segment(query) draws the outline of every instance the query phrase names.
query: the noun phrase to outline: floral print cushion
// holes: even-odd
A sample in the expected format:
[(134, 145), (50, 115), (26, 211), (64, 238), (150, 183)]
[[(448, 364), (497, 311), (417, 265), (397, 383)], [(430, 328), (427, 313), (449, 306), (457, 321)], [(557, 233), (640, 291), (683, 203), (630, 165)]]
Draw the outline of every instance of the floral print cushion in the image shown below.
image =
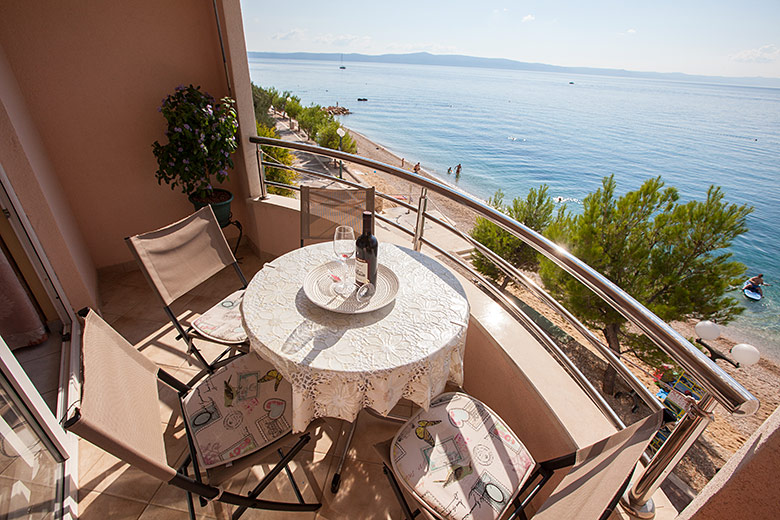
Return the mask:
[(528, 451), (518, 438), (496, 414), (477, 399), (462, 393), (445, 393), (433, 400), (428, 410), (420, 410), (397, 433), (392, 444), (391, 460), (394, 472), (412, 494), (440, 516), (447, 519), (497, 519), (506, 510), (514, 496), (533, 470), (535, 462)]
[(200, 464), (206, 469), (225, 464), (258, 450), (282, 437), (291, 431), (292, 412), (291, 407), (292, 389), (290, 383), (282, 378), (272, 365), (252, 352), (237, 358), (200, 382), (184, 399), (184, 409), (189, 428), (194, 440)]
[(244, 294), (244, 289), (235, 292), (207, 311), (193, 322), (193, 328), (204, 337), (223, 343), (236, 344), (247, 342), (247, 334), (242, 324), (240, 309), (241, 301)]

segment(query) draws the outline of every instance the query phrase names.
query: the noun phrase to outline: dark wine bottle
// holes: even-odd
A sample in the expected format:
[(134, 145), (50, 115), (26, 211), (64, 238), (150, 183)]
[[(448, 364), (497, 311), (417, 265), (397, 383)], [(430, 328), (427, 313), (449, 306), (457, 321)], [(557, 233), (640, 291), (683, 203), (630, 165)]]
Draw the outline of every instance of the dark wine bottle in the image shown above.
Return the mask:
[(363, 233), (356, 240), (355, 282), (358, 287), (370, 283), (376, 287), (377, 273), (378, 243), (376, 237), (372, 234), (373, 224), (373, 213), (366, 210), (363, 214)]

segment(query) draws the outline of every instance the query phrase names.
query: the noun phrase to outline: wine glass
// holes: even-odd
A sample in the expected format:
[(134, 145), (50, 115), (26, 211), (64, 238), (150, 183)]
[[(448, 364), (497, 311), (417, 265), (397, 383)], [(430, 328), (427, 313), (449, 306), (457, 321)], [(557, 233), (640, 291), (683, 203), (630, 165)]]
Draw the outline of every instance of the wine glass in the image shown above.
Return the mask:
[(341, 265), (339, 279), (333, 286), (333, 290), (338, 294), (345, 297), (350, 295), (355, 285), (347, 282), (348, 270), (346, 264), (347, 259), (353, 256), (355, 252), (355, 238), (353, 228), (349, 226), (338, 226), (334, 234), (333, 243), (334, 252)]

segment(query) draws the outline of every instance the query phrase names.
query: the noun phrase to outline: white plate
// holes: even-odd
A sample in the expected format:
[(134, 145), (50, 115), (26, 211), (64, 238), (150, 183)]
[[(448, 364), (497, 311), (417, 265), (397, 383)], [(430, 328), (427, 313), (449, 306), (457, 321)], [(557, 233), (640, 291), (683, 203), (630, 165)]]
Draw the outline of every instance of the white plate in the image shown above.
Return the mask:
[[(357, 300), (355, 290), (346, 298), (336, 293), (333, 289), (334, 281), (332, 275), (338, 276), (343, 273), (340, 263), (334, 260), (318, 266), (306, 275), (303, 286), (304, 292), (311, 302), (321, 307), (335, 312), (347, 314), (356, 314), (374, 311), (382, 308), (393, 302), (399, 289), (399, 279), (388, 267), (378, 264), (376, 290), (372, 296), (362, 301)], [(354, 272), (355, 259), (348, 259), (347, 264), (347, 271)]]

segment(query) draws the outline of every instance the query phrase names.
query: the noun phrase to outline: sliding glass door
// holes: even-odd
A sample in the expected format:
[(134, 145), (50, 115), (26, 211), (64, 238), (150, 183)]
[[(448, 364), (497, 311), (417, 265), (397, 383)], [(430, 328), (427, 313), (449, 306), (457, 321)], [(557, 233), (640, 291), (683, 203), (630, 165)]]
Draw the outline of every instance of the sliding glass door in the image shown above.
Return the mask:
[(0, 337), (0, 519), (27, 519), (31, 520), (62, 518), (63, 507), (65, 462), (68, 457), (67, 449), (68, 441), (49, 408), (44, 402), (4, 341)]

